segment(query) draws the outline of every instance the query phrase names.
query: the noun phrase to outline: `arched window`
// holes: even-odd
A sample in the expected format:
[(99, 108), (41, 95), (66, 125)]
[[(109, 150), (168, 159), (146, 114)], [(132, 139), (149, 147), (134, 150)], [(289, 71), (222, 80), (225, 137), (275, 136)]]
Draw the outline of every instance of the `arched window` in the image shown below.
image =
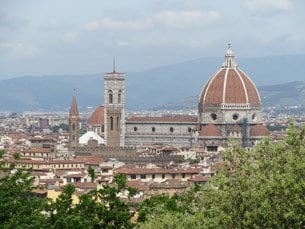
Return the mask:
[(113, 117), (111, 115), (110, 120), (110, 129), (113, 130)]
[(75, 123), (73, 123), (72, 126), (72, 131), (75, 131)]
[(117, 129), (119, 132), (120, 126), (120, 119), (118, 115), (117, 120)]
[(122, 92), (123, 91), (119, 90), (118, 95), (118, 102), (119, 104), (123, 102), (120, 100), (122, 100), (121, 96)]
[(112, 90), (110, 90), (108, 91), (109, 99), (109, 103), (112, 104), (113, 102), (113, 94)]

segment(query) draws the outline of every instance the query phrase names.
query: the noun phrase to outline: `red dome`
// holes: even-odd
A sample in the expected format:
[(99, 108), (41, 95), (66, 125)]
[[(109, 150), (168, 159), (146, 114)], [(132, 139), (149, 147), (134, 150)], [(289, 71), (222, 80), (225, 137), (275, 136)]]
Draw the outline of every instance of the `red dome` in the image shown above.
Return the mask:
[(88, 120), (88, 124), (93, 125), (91, 126), (98, 125), (103, 125), (104, 123), (105, 108), (102, 106), (100, 106), (95, 109), (95, 110), (91, 115)]
[(201, 93), (200, 98), (200, 104), (204, 105), (208, 105), (217, 106), (225, 104), (244, 104), (256, 106), (260, 106), (261, 104), (259, 93), (257, 89), (254, 84), (246, 74), (238, 68), (236, 62), (235, 64), (234, 55), (229, 44), (228, 50), (225, 56), (225, 62), (222, 68), (215, 73), (208, 81), (204, 87)]

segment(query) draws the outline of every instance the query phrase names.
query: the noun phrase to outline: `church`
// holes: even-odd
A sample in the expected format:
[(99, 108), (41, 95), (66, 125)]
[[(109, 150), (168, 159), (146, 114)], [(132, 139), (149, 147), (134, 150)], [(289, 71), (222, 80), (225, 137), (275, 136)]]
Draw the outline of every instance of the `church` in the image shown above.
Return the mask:
[[(247, 74), (240, 69), (235, 61), (234, 54), (231, 48), (231, 44), (229, 41), (228, 46), (222, 66), (213, 74), (203, 87), (198, 100), (198, 112), (197, 116), (186, 116), (140, 117), (136, 116), (125, 118), (125, 74), (114, 71), (109, 73), (104, 73), (104, 104), (96, 108), (88, 120), (88, 131), (92, 131), (97, 135), (104, 139), (104, 144), (108, 147), (127, 147), (150, 146), (156, 144), (170, 145), (176, 147), (198, 147), (208, 151), (217, 151), (222, 147), (226, 147), (229, 139), (235, 139), (239, 141), (243, 147), (249, 147), (256, 144), (262, 137), (269, 134), (268, 129), (263, 125), (262, 106), (259, 93), (255, 85)], [(79, 133), (76, 127), (79, 121), (78, 112), (75, 95), (74, 95), (71, 106), (69, 119), (70, 131), (70, 146), (72, 147), (78, 144)]]

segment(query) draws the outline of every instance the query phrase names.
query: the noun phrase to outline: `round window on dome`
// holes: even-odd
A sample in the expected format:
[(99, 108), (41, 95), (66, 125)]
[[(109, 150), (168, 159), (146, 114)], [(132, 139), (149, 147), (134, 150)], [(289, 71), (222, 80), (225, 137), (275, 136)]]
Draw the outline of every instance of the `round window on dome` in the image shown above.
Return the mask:
[(239, 116), (238, 114), (233, 114), (232, 118), (234, 119), (232, 120), (237, 120)]
[(211, 119), (215, 121), (217, 119), (217, 115), (214, 113), (211, 114)]

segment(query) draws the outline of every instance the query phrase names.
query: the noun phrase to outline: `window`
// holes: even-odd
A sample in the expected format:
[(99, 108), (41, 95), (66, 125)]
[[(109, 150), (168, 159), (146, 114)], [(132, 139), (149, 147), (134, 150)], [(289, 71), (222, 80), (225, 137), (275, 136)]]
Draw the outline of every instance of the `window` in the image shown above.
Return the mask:
[(217, 119), (217, 115), (214, 113), (211, 114), (211, 119), (215, 121)]
[(165, 177), (165, 174), (162, 174), (162, 179), (166, 178)]
[(146, 179), (146, 175), (145, 174), (141, 174), (140, 177), (142, 179)]
[(108, 173), (108, 169), (102, 169), (102, 173)]
[(113, 117), (111, 115), (110, 120), (110, 129), (113, 130)]
[(109, 103), (112, 104), (113, 102), (113, 94), (112, 90), (110, 90), (108, 91), (109, 99)]
[(254, 113), (252, 116), (252, 120), (255, 120), (256, 116)]
[(72, 131), (75, 131), (75, 123), (73, 123), (72, 126)]
[(189, 127), (188, 130), (189, 134), (192, 130), (191, 127)]
[(121, 95), (122, 91), (120, 90), (119, 89), (118, 98), (118, 103), (121, 103)]
[(207, 151), (210, 152), (217, 152), (217, 146), (207, 146)]
[(133, 175), (130, 175), (131, 180), (132, 179), (136, 179), (136, 175), (135, 174), (131, 174)]
[(155, 174), (152, 174), (152, 179), (155, 179)]
[(152, 127), (152, 132), (155, 132), (155, 127)]
[(134, 131), (136, 132), (137, 131), (137, 127), (134, 127)]
[(102, 125), (101, 128), (102, 133), (104, 133), (104, 125)]
[(119, 132), (120, 124), (120, 117), (118, 115), (117, 120), (117, 129)]
[(175, 174), (172, 174), (172, 179), (175, 179)]
[(170, 132), (173, 133), (174, 132), (174, 128), (172, 127), (170, 127)]
[(238, 114), (233, 114), (232, 118), (234, 119), (232, 120), (237, 120), (239, 116)]
[(185, 178), (185, 174), (183, 172), (182, 177), (183, 178)]

